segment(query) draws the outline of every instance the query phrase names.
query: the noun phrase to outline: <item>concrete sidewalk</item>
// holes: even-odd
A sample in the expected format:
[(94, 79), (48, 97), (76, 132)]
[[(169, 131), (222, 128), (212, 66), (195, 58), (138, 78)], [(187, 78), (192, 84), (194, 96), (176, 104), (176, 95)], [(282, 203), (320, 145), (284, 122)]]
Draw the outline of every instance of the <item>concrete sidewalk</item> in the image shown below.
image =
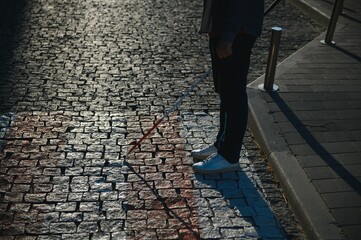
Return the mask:
[[(250, 127), (263, 151), (269, 156), (269, 160), (286, 193), (290, 204), (297, 216), (307, 236), (311, 239), (360, 239), (361, 229), (361, 136), (361, 2), (357, 0), (345, 0), (343, 13), (340, 17), (334, 37), (335, 46), (321, 45), (320, 40), (324, 39), (325, 33), (315, 39), (302, 49), (281, 63), (277, 67), (276, 83), (280, 88), (279, 92), (269, 93), (261, 92), (256, 87), (264, 81), (263, 76), (249, 85)], [(300, 0), (295, 2), (322, 22), (331, 15), (332, 3), (326, 1)]]

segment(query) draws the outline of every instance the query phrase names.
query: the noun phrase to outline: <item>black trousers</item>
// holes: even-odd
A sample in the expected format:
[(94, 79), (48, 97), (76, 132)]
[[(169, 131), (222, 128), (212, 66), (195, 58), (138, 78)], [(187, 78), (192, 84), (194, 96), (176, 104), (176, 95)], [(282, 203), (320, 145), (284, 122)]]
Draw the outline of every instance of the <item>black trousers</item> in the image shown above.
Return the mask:
[(220, 39), (217, 37), (210, 37), (209, 44), (211, 54), (213, 75), (215, 90), (220, 95), (220, 123), (219, 130), (216, 141), (214, 144), (217, 149), (219, 154), (223, 156), (229, 163), (237, 163), (239, 160), (240, 153), (247, 125), (248, 115), (248, 98), (246, 90), (248, 70), (249, 70), (251, 51), (257, 37), (247, 34), (238, 34), (233, 43), (233, 53), (231, 56), (224, 59), (219, 59), (216, 53), (216, 49)]

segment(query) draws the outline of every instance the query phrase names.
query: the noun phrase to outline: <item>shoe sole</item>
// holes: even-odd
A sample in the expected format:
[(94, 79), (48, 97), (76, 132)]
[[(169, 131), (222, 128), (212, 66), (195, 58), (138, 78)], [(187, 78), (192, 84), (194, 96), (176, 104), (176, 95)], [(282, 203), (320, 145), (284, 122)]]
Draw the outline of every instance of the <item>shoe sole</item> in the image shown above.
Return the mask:
[(202, 155), (192, 154), (191, 152), (191, 157), (192, 157), (197, 160), (205, 160), (211, 156), (217, 153), (216, 151), (208, 155)]
[(240, 167), (238, 166), (234, 166), (236, 167), (231, 167), (219, 170), (202, 170), (194, 168), (193, 167), (194, 172), (199, 173), (207, 174), (216, 173), (222, 173), (236, 171), (240, 170)]
[(194, 155), (191, 154), (192, 157), (197, 160), (206, 160), (207, 158), (211, 156), (211, 155), (204, 156)]

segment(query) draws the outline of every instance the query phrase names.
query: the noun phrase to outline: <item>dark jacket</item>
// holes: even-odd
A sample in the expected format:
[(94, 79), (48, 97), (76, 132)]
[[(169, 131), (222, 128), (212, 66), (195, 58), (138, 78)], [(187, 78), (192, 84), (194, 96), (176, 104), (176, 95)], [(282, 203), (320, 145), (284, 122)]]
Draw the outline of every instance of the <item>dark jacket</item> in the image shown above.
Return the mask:
[(204, 8), (200, 33), (208, 32), (210, 33), (219, 35), (222, 41), (233, 42), (236, 35), (240, 32), (245, 32), (256, 36), (260, 36), (262, 30), (264, 6), (264, 0), (204, 0)]

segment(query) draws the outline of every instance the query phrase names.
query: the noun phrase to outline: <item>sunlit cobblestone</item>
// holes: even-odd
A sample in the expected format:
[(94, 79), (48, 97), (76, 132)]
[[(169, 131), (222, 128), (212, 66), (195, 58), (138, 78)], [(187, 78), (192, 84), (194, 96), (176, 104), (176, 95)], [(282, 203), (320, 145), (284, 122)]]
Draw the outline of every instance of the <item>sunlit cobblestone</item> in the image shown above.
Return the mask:
[[(4, 4), (8, 13), (3, 15), (1, 40), (0, 80), (0, 239), (58, 239), (258, 239), (285, 239), (284, 231), (270, 208), (267, 192), (252, 161), (263, 161), (248, 132), (240, 162), (242, 171), (225, 174), (200, 175), (192, 172), (193, 159), (189, 156), (192, 149), (211, 144), (216, 135), (218, 120), (217, 111), (219, 102), (209, 79), (197, 87), (197, 92), (185, 100), (180, 108), (167, 119), (130, 155), (125, 156), (130, 144), (141, 137), (161, 115), (209, 66), (206, 38), (196, 34), (202, 5), (200, 1), (131, 0), (85, 1), (35, 0)], [(291, 230), (298, 236), (300, 231), (296, 227)], [(258, 68), (250, 76), (260, 75)], [(259, 60), (264, 52), (260, 46)]]

